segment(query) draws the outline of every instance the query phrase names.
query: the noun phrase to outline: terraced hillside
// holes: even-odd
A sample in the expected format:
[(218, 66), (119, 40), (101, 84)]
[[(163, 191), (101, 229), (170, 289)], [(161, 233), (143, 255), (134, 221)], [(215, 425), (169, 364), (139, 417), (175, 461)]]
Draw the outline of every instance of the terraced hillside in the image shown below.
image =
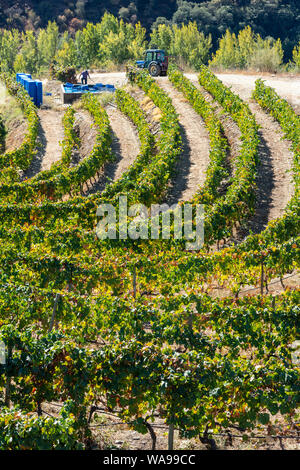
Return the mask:
[[(55, 96), (39, 111), (9, 75), (1, 74), (0, 81), (21, 109), (26, 128), (17, 148), (7, 148), (7, 135), (2, 138), (0, 193), (1, 282), (0, 287), (0, 339), (6, 352), (6, 364), (1, 365), (0, 449), (63, 449), (125, 447), (132, 449), (166, 449), (175, 431), (175, 448), (299, 448), (299, 364), (294, 350), (300, 341), (299, 318), (299, 178), (300, 122), (291, 85), (283, 95), (277, 79), (240, 81), (233, 75), (216, 76), (203, 65), (199, 75), (186, 75), (171, 67), (168, 76), (156, 80), (138, 70), (128, 78), (123, 74), (98, 74), (91, 78), (118, 86), (115, 96), (99, 98), (89, 95), (73, 106), (61, 106)], [(119, 196), (126, 196), (128, 205), (181, 204), (204, 205), (204, 243), (200, 250), (187, 250), (188, 236), (180, 240), (171, 226), (170, 237), (100, 238), (96, 235), (100, 214), (96, 211), (101, 204), (113, 204), (117, 215), (121, 209)], [(145, 233), (137, 221), (132, 230), (137, 234)], [(115, 235), (121, 235), (123, 228), (120, 224)]]

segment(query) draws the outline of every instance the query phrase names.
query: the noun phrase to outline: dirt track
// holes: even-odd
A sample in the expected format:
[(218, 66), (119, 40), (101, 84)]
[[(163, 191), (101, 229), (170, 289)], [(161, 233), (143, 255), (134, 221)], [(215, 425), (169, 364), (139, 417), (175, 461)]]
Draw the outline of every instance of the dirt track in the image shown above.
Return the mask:
[(228, 86), (232, 86), (234, 90), (235, 90), (250, 99), (251, 93), (255, 86), (255, 82), (258, 78), (262, 78), (265, 81), (266, 85), (273, 87), (279, 95), (289, 101), (295, 109), (297, 113), (300, 113), (300, 76), (294, 77), (280, 76), (272, 76), (268, 74), (259, 74), (255, 75), (247, 74), (237, 74), (225, 73), (216, 75)]
[[(296, 109), (300, 111), (300, 76), (292, 76), (288, 77), (279, 75), (273, 76), (269, 74), (227, 73), (220, 74), (216, 74), (227, 86), (234, 86), (237, 91), (239, 90), (247, 94), (249, 99), (250, 98), (256, 79), (261, 78), (266, 81), (267, 85), (275, 88), (279, 95), (288, 100)], [(97, 73), (91, 74), (93, 81), (112, 84), (119, 87), (126, 83), (126, 76), (124, 72), (114, 72), (112, 73)], [(197, 79), (197, 74), (185, 74), (189, 78)]]
[(80, 145), (77, 154), (73, 160), (75, 164), (80, 160), (89, 156), (92, 151), (96, 141), (97, 131), (96, 127), (94, 125), (94, 121), (92, 117), (88, 111), (80, 109), (76, 112), (75, 117), (75, 128), (77, 132), (80, 141)]
[(139, 152), (140, 145), (138, 135), (134, 126), (129, 119), (128, 119), (114, 106), (108, 105), (106, 108), (109, 118), (112, 131), (112, 150), (116, 158), (115, 161), (106, 165), (103, 172), (99, 179), (88, 192), (87, 194), (90, 194), (103, 191), (105, 187), (109, 182), (118, 180), (134, 161)]
[(122, 114), (116, 107), (108, 106), (106, 110), (108, 114), (113, 134), (113, 143), (112, 147), (116, 157), (116, 162), (112, 164), (110, 170), (107, 170), (107, 176), (114, 180), (119, 179), (122, 175), (134, 161), (138, 154), (140, 145), (137, 132), (134, 126), (129, 119)]
[(51, 109), (42, 109), (38, 111), (39, 119), (39, 130), (37, 154), (29, 168), (24, 174), (24, 178), (28, 179), (33, 177), (41, 171), (49, 170), (52, 164), (61, 159), (61, 147), (60, 143), (64, 137), (64, 131), (62, 122), (63, 112), (59, 112)]
[[(282, 139), (283, 134), (279, 125), (268, 113), (264, 112), (261, 108), (251, 97), (252, 91), (255, 86), (255, 81), (260, 76), (222, 74), (217, 76), (228, 86), (243, 99), (248, 102), (251, 110), (255, 116), (257, 122), (260, 126), (260, 144), (259, 151), (261, 163), (259, 169), (257, 183), (258, 187), (257, 196), (257, 206), (256, 215), (251, 222), (251, 227), (254, 232), (260, 232), (271, 221), (282, 215), (287, 204), (293, 195), (294, 189), (291, 172), (293, 161), (293, 155), (289, 148), (289, 142)], [(295, 80), (271, 77), (264, 77), (267, 85), (274, 87), (278, 94), (288, 100), (292, 105), (297, 107), (297, 103), (300, 103), (300, 79)]]
[(60, 143), (64, 137), (64, 132), (62, 122), (63, 113), (55, 111), (49, 110), (40, 110), (39, 113), (40, 122), (43, 133), (43, 137), (45, 140), (45, 153), (43, 157), (42, 167), (41, 170), (46, 170), (50, 168), (52, 163), (58, 161), (61, 156), (61, 148)]
[(167, 78), (160, 78), (158, 81), (160, 86), (164, 89), (172, 99), (173, 104), (179, 116), (183, 145), (183, 151), (181, 156), (176, 165), (176, 174), (169, 192), (167, 203), (174, 204), (180, 200), (185, 201), (189, 201), (198, 189), (205, 181), (205, 174), (209, 161), (209, 137), (203, 121), (199, 115), (194, 110), (180, 92), (175, 89)]

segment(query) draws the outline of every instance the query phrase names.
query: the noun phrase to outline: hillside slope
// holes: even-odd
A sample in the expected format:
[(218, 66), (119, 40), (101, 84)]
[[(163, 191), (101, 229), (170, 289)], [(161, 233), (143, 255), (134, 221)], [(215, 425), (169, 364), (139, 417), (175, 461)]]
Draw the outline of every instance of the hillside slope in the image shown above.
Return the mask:
[(84, 22), (89, 21), (98, 22), (106, 10), (129, 21), (135, 22), (139, 19), (144, 25), (148, 26), (153, 23), (158, 16), (170, 18), (176, 9), (176, 0), (151, 0), (146, 3), (140, 0), (135, 0), (132, 3), (127, 0), (79, 0), (71, 1), (63, 0), (59, 2), (28, 0), (24, 1), (20, 0), (13, 1), (5, 0), (0, 0), (0, 27), (16, 27), (22, 29), (34, 29), (45, 26), (49, 20), (55, 19), (60, 25), (62, 29), (76, 29), (81, 26)]
[(215, 44), (228, 28), (235, 32), (249, 25), (257, 32), (263, 36), (280, 37), (285, 43), (285, 48), (291, 47), (300, 40), (300, 6), (298, 0), (200, 0), (196, 1), (180, 0), (150, 0), (146, 2), (141, 0), (64, 0), (57, 2), (30, 0), (14, 0), (0, 0), (0, 27), (16, 27), (20, 29), (33, 29), (45, 26), (49, 20), (55, 19), (60, 25), (61, 30), (69, 29), (73, 31), (79, 28), (87, 21), (98, 22), (106, 10), (128, 21), (134, 22), (141, 21), (149, 30), (153, 23), (165, 22), (169, 20), (177, 24), (186, 23), (190, 21), (196, 21), (200, 29), (207, 33), (212, 33)]

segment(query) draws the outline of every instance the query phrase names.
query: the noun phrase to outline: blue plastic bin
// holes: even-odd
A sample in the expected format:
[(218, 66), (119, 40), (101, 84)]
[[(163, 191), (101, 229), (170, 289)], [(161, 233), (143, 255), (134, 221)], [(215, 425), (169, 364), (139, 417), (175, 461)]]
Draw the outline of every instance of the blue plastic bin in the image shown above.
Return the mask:
[(16, 78), (17, 82), (21, 84), (25, 89), (28, 93), (37, 107), (40, 107), (43, 102), (43, 86), (41, 81), (37, 80), (33, 80), (30, 74), (18, 73), (17, 75), (16, 73)]
[(40, 107), (43, 103), (43, 86), (42, 82), (37, 80), (35, 83), (36, 83), (36, 106)]

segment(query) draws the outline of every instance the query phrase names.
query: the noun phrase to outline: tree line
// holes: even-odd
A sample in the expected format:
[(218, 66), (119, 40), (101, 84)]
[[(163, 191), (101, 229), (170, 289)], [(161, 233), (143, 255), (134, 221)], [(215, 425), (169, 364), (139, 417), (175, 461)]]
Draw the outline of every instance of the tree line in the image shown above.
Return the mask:
[(41, 28), (37, 31), (31, 30), (22, 33), (17, 28), (0, 30), (0, 70), (6, 72), (46, 73), (51, 65), (61, 68), (72, 67), (78, 68), (87, 67), (95, 67), (109, 69), (143, 57), (143, 53), (148, 47), (164, 49), (176, 62), (184, 68), (199, 70), (202, 64), (209, 64), (216, 69), (234, 69), (253, 68), (262, 71), (276, 71), (282, 68), (300, 68), (300, 42), (292, 51), (292, 61), (284, 65), (284, 49), (281, 39), (276, 40), (270, 37), (264, 38), (249, 26), (242, 29), (236, 34), (227, 29), (221, 39), (216, 50), (213, 45), (213, 36), (202, 31), (194, 20), (182, 25), (158, 23), (149, 35), (140, 22), (133, 24), (117, 17), (109, 13), (105, 13), (99, 23), (88, 23), (73, 35), (69, 31), (61, 32), (58, 23), (50, 21), (46, 28)]
[(68, 31), (72, 34), (86, 26), (87, 22), (99, 22), (106, 11), (123, 20), (135, 24), (139, 21), (147, 30), (148, 34), (161, 23), (180, 25), (195, 21), (199, 29), (207, 35), (211, 33), (214, 48), (218, 46), (218, 41), (225, 33), (227, 29), (236, 34), (247, 25), (251, 26), (254, 32), (264, 37), (281, 38), (286, 60), (291, 59), (293, 50), (300, 38), (300, 5), (298, 0), (150, 0), (146, 2), (142, 0), (64, 0), (58, 2), (52, 2), (45, 0), (16, 0), (12, 2), (5, 0), (0, 0), (0, 27), (11, 29), (28, 30), (46, 27), (49, 20), (56, 21), (61, 32)]

